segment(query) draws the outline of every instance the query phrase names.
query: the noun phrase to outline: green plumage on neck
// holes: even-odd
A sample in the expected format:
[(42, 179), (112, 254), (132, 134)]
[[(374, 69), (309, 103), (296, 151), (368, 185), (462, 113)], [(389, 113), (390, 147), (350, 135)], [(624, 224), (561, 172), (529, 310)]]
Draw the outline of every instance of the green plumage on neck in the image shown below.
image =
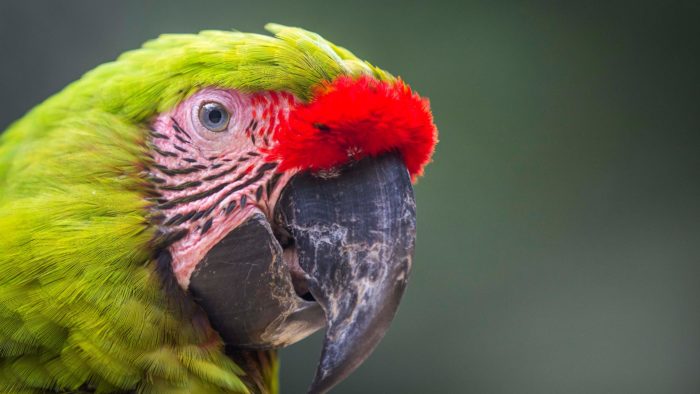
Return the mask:
[(249, 91), (274, 90), (290, 92), (307, 101), (315, 85), (340, 75), (368, 74), (384, 80), (394, 77), (311, 32), (277, 25), (266, 26), (276, 37), (236, 32), (205, 31), (197, 35), (165, 35), (91, 71), (28, 113), (0, 136), (0, 338), (0, 392), (78, 392), (82, 390), (197, 393), (275, 391), (277, 363), (273, 353), (238, 354), (252, 370), (245, 371), (224, 353), (222, 344), (199, 311), (169, 279), (157, 273), (154, 259), (159, 241), (157, 230), (150, 222), (149, 186), (142, 173), (151, 164), (146, 141), (151, 120), (205, 85)]

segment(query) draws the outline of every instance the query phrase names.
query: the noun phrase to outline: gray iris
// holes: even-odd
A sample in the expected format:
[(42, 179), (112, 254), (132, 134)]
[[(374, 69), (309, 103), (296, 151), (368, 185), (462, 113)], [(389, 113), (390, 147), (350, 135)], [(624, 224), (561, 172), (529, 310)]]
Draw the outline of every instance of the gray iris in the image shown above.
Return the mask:
[(225, 107), (219, 103), (213, 102), (203, 104), (199, 111), (199, 117), (201, 124), (209, 130), (215, 132), (219, 132), (224, 131), (227, 127), (229, 122), (230, 116)]

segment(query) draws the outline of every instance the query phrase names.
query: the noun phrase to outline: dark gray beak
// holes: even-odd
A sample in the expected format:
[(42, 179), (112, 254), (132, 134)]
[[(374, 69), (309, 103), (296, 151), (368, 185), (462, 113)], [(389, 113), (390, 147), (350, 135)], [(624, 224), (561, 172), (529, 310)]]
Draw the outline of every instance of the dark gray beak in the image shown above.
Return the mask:
[[(262, 214), (255, 215), (230, 233), (210, 251), (192, 275), (188, 289), (195, 300), (206, 312), (212, 325), (219, 333), (228, 346), (250, 349), (265, 349), (282, 347), (297, 341), (327, 325), (321, 358), (309, 393), (324, 393), (345, 378), (366, 359), (380, 341), (393, 318), (405, 288), (411, 268), (415, 237), (415, 206), (409, 174), (397, 153), (376, 158), (366, 158), (343, 169), (339, 176), (328, 179), (308, 173), (299, 173), (287, 184), (277, 205), (276, 222), (273, 227)], [(298, 265), (289, 263), (289, 255), (298, 257)]]
[(287, 225), (294, 238), (300, 266), (307, 275), (309, 291), (325, 311), (327, 328), (321, 357), (314, 380), (309, 389), (309, 393), (324, 393), (346, 377), (366, 359), (380, 341), (393, 318), (407, 283), (412, 261), (416, 229), (413, 191), (408, 173), (400, 157), (392, 154), (377, 158), (367, 158), (344, 170), (340, 176), (330, 179), (321, 179), (311, 174), (302, 174), (295, 177), (287, 187), (279, 205)]

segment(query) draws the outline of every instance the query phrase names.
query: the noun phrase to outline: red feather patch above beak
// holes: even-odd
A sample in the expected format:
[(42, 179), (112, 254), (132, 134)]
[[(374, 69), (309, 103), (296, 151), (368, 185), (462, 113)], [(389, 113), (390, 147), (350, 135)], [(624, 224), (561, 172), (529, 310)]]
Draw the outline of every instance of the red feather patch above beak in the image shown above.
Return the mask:
[(281, 162), (277, 170), (295, 169), (316, 171), (329, 169), (366, 156), (374, 156), (391, 151), (399, 151), (413, 180), (420, 176), (430, 159), (437, 141), (437, 130), (433, 122), (428, 100), (412, 92), (409, 86), (400, 80), (389, 82), (379, 81), (367, 76), (356, 78), (343, 76), (318, 88), (311, 102), (300, 105), (291, 111), (288, 124), (276, 130), (274, 137), (277, 143), (268, 153), (268, 159)]

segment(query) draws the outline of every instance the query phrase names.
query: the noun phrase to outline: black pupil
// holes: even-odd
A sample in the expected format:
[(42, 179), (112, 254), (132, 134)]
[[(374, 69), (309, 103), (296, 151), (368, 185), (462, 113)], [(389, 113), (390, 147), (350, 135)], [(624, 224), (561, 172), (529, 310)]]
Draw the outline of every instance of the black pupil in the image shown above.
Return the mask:
[(209, 111), (208, 116), (209, 121), (213, 123), (213, 124), (217, 124), (222, 120), (223, 116), (222, 112), (218, 109), (213, 109)]

